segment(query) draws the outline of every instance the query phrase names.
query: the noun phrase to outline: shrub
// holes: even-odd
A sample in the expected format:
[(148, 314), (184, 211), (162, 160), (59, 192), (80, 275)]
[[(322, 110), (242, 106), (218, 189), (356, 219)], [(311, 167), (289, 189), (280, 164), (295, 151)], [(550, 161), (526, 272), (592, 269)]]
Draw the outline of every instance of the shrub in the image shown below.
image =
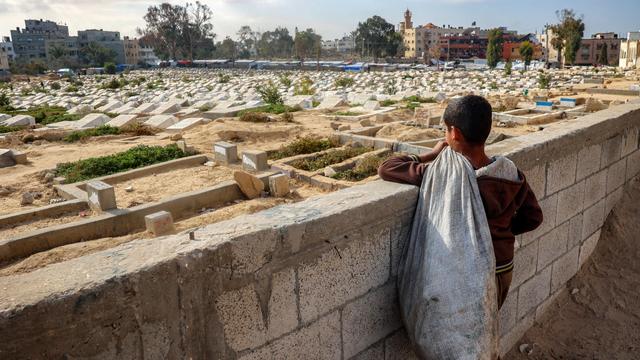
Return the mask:
[(288, 88), (292, 85), (292, 81), (286, 74), (279, 76), (279, 80), (282, 85)]
[(393, 100), (387, 99), (388, 100), (383, 100), (379, 102), (380, 106), (383, 107), (388, 107), (396, 104), (398, 102)]
[(65, 92), (74, 93), (79, 91), (78, 87), (74, 85), (72, 85), (68, 86), (65, 90)]
[(262, 123), (269, 122), (270, 120), (269, 116), (264, 113), (260, 112), (248, 112), (243, 114), (242, 114), (239, 119), (241, 121), (245, 122)]
[(396, 94), (398, 90), (397, 88), (394, 80), (389, 80), (386, 84), (384, 88), (384, 93), (388, 95), (394, 95)]
[(497, 86), (496, 82), (491, 82), (489, 86), (490, 89), (493, 90), (498, 90), (498, 86)]
[(200, 107), (197, 109), (201, 112), (205, 112), (211, 110), (212, 107), (208, 105), (204, 105)]
[(511, 75), (512, 73), (512, 63), (509, 59), (505, 65), (505, 75)]
[(332, 176), (332, 178), (341, 180), (352, 181), (354, 182), (363, 180), (367, 178), (376, 174), (379, 167), (382, 163), (392, 155), (388, 155), (386, 156), (368, 156), (364, 158), (353, 168), (345, 171), (339, 172)]
[(115, 74), (116, 72), (116, 66), (115, 64), (111, 62), (108, 62), (104, 64), (104, 70), (106, 74)]
[(129, 170), (184, 157), (190, 155), (179, 149), (174, 143), (165, 147), (140, 145), (123, 152), (101, 157), (84, 159), (76, 162), (58, 164), (55, 170), (57, 176), (64, 176), (69, 183), (81, 181)]
[(326, 150), (338, 146), (337, 142), (326, 139), (317, 139), (310, 137), (302, 137), (282, 147), (277, 151), (269, 155), (270, 160), (275, 160), (303, 154), (309, 154)]
[(66, 142), (76, 142), (91, 137), (101, 136), (108, 135), (117, 135), (121, 133), (119, 128), (115, 127), (112, 127), (108, 125), (102, 125), (102, 126), (92, 129), (83, 130), (79, 131), (75, 131), (66, 136), (63, 140)]
[(28, 115), (33, 116), (37, 124), (38, 123), (44, 125), (62, 121), (72, 121), (79, 120), (81, 116), (76, 114), (66, 114), (66, 108), (54, 106), (41, 106), (37, 107), (33, 107), (28, 109), (20, 109), (6, 108), (2, 110), (10, 115)]
[(355, 82), (353, 78), (347, 77), (341, 77), (337, 79), (336, 78), (334, 85), (337, 87), (341, 87), (343, 88), (352, 86), (354, 83)]
[(312, 80), (307, 76), (303, 76), (305, 77), (302, 77), (299, 83), (295, 86), (294, 90), (294, 94), (297, 95), (314, 95), (316, 91), (312, 88), (314, 84)]
[(11, 101), (8, 95), (4, 93), (0, 93), (0, 107), (9, 107), (11, 103)]
[(162, 130), (155, 128), (149, 126), (142, 123), (134, 123), (129, 125), (125, 126), (120, 129), (121, 133), (130, 134), (136, 136), (147, 136), (154, 135)]
[(121, 88), (127, 85), (129, 83), (123, 78), (121, 79), (113, 78), (110, 81), (100, 86), (101, 89), (111, 89), (113, 90)]
[(53, 90), (60, 90), (61, 88), (61, 86), (59, 82), (53, 82), (50, 84), (50, 88)]
[(283, 113), (281, 117), (282, 121), (289, 123), (295, 122), (294, 121), (294, 115), (291, 113), (287, 111)]
[(307, 171), (314, 171), (325, 168), (327, 166), (339, 163), (348, 159), (373, 150), (372, 148), (360, 147), (355, 148), (353, 147), (346, 147), (348, 148), (335, 150), (311, 159), (303, 159), (292, 162), (292, 166), (299, 169)]
[(541, 73), (538, 78), (538, 85), (540, 89), (548, 89), (551, 81), (551, 77), (550, 75), (546, 75), (542, 73)]
[(316, 100), (313, 100), (312, 103), (312, 107), (314, 107), (314, 108), (319, 106), (320, 105), (320, 101)]
[(219, 75), (218, 73), (218, 83), (223, 84), (230, 82), (231, 78), (228, 74), (224, 74), (220, 73)]
[(297, 106), (295, 107), (291, 107), (281, 104), (272, 104), (264, 106), (253, 109), (244, 110), (239, 112), (237, 116), (241, 116), (247, 113), (265, 113), (274, 114), (278, 115), (287, 112), (296, 112), (301, 110), (301, 108)]
[(2, 133), (6, 133), (18, 131), (23, 129), (23, 127), (15, 126), (6, 126), (0, 125), (0, 134)]
[(426, 103), (436, 103), (437, 101), (432, 97), (425, 98), (415, 95), (411, 95), (413, 96), (405, 97), (404, 100), (409, 102)]
[(343, 111), (338, 111), (334, 113), (334, 115), (341, 116), (354, 116), (363, 115), (363, 113), (361, 112)]
[(279, 104), (283, 104), (283, 99), (276, 85), (270, 80), (266, 85), (257, 86), (256, 90), (261, 97), (264, 102), (272, 105)]

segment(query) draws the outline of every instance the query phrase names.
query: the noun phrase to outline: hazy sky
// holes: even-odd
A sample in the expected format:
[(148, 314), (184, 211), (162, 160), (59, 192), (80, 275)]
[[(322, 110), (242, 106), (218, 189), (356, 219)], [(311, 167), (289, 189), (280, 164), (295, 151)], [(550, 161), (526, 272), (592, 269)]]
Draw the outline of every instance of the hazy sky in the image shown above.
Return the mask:
[[(250, 25), (254, 30), (263, 31), (270, 30), (278, 25), (287, 26), (292, 33), (295, 25), (302, 29), (312, 27), (326, 39), (336, 38), (355, 29), (357, 23), (373, 15), (380, 15), (395, 25), (402, 20), (404, 10), (408, 7), (413, 11), (415, 24), (434, 23), (438, 25), (447, 24), (458, 26), (468, 26), (474, 21), (483, 28), (505, 26), (523, 33), (540, 31), (545, 23), (556, 21), (555, 10), (562, 8), (572, 8), (579, 14), (584, 15), (587, 36), (595, 32), (613, 31), (620, 34), (640, 30), (640, 0), (597, 1), (593, 0), (554, 1), (548, 0), (529, 1), (525, 0), (407, 0), (403, 1), (355, 0), (204, 0), (214, 11), (213, 22), (218, 41), (229, 35), (233, 37), (241, 25)], [(82, 29), (95, 28), (120, 31), (124, 35), (135, 35), (135, 28), (144, 26), (143, 17), (149, 5), (161, 3), (161, 1), (137, 0), (0, 0), (0, 35), (8, 36), (11, 29), (24, 26), (24, 19), (28, 18), (52, 20), (69, 25), (71, 35)], [(169, 1), (182, 4), (187, 1)]]

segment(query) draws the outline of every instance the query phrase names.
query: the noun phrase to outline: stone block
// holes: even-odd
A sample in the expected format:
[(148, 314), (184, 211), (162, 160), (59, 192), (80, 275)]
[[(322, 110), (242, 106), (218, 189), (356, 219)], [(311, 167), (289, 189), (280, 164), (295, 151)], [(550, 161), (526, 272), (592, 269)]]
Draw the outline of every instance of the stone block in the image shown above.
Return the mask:
[(540, 238), (539, 243), (538, 257), (537, 272), (543, 269), (553, 262), (557, 258), (562, 255), (567, 251), (570, 223), (566, 222)]
[(531, 232), (523, 234), (522, 239), (523, 240), (521, 245), (526, 245), (539, 237), (544, 234), (548, 232), (555, 227), (556, 223), (557, 203), (557, 194), (555, 194), (538, 202), (543, 213), (543, 223), (535, 230)]
[(385, 352), (384, 349), (384, 340), (383, 340), (358, 354), (349, 360), (383, 360)]
[(536, 272), (537, 265), (539, 240), (537, 240), (529, 244), (516, 250), (514, 258), (514, 267), (511, 288), (516, 288), (525, 281), (533, 276)]
[(607, 194), (611, 193), (624, 184), (626, 177), (626, 159), (618, 161), (610, 166), (607, 171)]
[(403, 214), (399, 214), (398, 218), (400, 219), (394, 226), (391, 232), (391, 258), (392, 276), (396, 276), (398, 271), (399, 264), (402, 254), (404, 248), (409, 239), (412, 224), (413, 212), (413, 208), (411, 211)]
[(577, 154), (574, 153), (554, 161), (550, 162), (547, 171), (547, 177), (546, 194), (552, 194), (573, 184), (576, 178), (577, 158)]
[(623, 134), (622, 139), (622, 143), (621, 156), (623, 157), (628, 155), (637, 150), (639, 142), (638, 138), (639, 128), (635, 127), (634, 128), (630, 128), (626, 130)]
[(397, 294), (395, 283), (392, 282), (374, 291), (373, 291), (345, 306), (342, 312), (342, 322), (343, 326), (342, 333), (344, 357), (349, 358), (357, 354), (385, 337), (402, 326), (400, 314), (397, 301)]
[(601, 228), (604, 222), (605, 199), (602, 199), (594, 205), (584, 211), (583, 215), (582, 238), (586, 239), (595, 232)]
[(341, 359), (341, 351), (340, 316), (338, 312), (334, 312), (321, 318), (308, 326), (276, 340), (263, 347), (244, 355), (240, 356), (238, 360), (288, 359), (318, 359), (337, 360)]
[(600, 163), (602, 155), (602, 145), (600, 144), (590, 146), (586, 147), (579, 151), (578, 155), (577, 170), (577, 181), (581, 180), (586, 177), (596, 172), (600, 169)]
[(11, 153), (16, 164), (27, 164), (28, 162), (27, 154), (19, 151), (13, 150), (12, 149)]
[(175, 116), (169, 115), (154, 115), (144, 122), (145, 125), (161, 129), (165, 129), (178, 122), (178, 120)]
[(599, 172), (592, 175), (585, 180), (585, 188), (584, 207), (587, 208), (591, 206), (597, 202), (603, 199), (606, 195), (606, 191), (607, 169), (604, 169)]
[(619, 188), (607, 196), (605, 200), (605, 213), (604, 215), (605, 221), (613, 209), (620, 200), (622, 197), (624, 192), (624, 188), (623, 187), (619, 187)]
[(113, 186), (112, 186), (101, 181), (91, 181), (86, 184), (87, 197), (89, 205), (92, 210), (100, 212), (101, 211), (105, 211), (115, 209), (117, 208), (115, 193)]
[(269, 169), (267, 153), (263, 151), (255, 150), (245, 150), (242, 155), (242, 161), (244, 170), (255, 172), (264, 171)]
[(526, 178), (529, 185), (538, 199), (545, 198), (546, 174), (546, 168), (547, 164), (543, 163), (536, 166), (524, 172)]
[(500, 335), (504, 335), (516, 325), (517, 319), (517, 292), (510, 292), (504, 302), (502, 307), (499, 311), (499, 316), (498, 321), (499, 331)]
[(254, 348), (295, 329), (298, 325), (295, 289), (295, 271), (291, 268), (273, 275), (271, 282), (270, 296), (265, 299), (268, 303), (262, 305), (254, 284), (249, 285), (239, 289), (225, 292), (218, 297), (215, 302), (216, 309), (223, 324), (225, 340), (234, 351), (241, 351)]
[(601, 169), (605, 168), (609, 166), (620, 159), (621, 155), (622, 143), (622, 135), (618, 135), (614, 137), (605, 141), (603, 144), (601, 163)]
[(628, 181), (640, 174), (640, 150), (636, 150), (636, 151), (627, 157), (627, 172), (626, 170), (627, 176), (626, 175), (627, 181)]
[(419, 358), (412, 349), (412, 345), (404, 329), (402, 329), (390, 337), (385, 340), (385, 360), (418, 360)]
[(299, 279), (300, 313), (303, 321), (307, 322), (385, 283), (389, 279), (390, 257), (390, 228), (377, 226), (349, 234), (349, 243), (344, 247), (333, 247), (312, 261), (303, 262), (299, 269)]
[(570, 220), (568, 240), (568, 248), (572, 248), (582, 242), (582, 225), (583, 213), (577, 215)]
[(145, 220), (146, 230), (153, 234), (155, 236), (162, 236), (166, 235), (171, 234), (175, 231), (172, 214), (166, 211), (161, 211), (145, 216), (144, 218)]
[(519, 324), (522, 320), (521, 319), (525, 317), (549, 296), (550, 290), (551, 266), (549, 266), (542, 271), (538, 273), (532, 278), (521, 285), (518, 291), (518, 308), (517, 312), (519, 321), (518, 322)]
[(563, 223), (579, 213), (582, 212), (584, 204), (585, 188), (585, 181), (580, 181), (580, 182), (570, 187), (560, 191), (558, 194), (558, 205), (556, 221), (559, 224)]
[(13, 156), (12, 150), (8, 149), (0, 149), (0, 168), (14, 166), (16, 163)]
[(214, 144), (214, 153), (216, 162), (224, 164), (230, 164), (234, 163), (238, 161), (237, 146), (233, 144), (226, 142), (218, 142)]
[(289, 184), (289, 177), (284, 174), (274, 175), (269, 177), (269, 186), (270, 194), (275, 197), (284, 197), (288, 195), (290, 191)]
[(264, 189), (264, 183), (260, 179), (255, 176), (243, 171), (234, 171), (234, 179), (238, 185), (243, 194), (249, 199), (254, 199), (259, 197)]
[(556, 260), (552, 265), (551, 286), (551, 292), (555, 292), (565, 285), (569, 279), (570, 279), (578, 272), (578, 262), (580, 246), (575, 246), (565, 254)]
[(601, 235), (601, 231), (599, 230), (587, 238), (584, 242), (580, 247), (579, 260), (579, 266), (582, 267), (587, 261), (595, 249), (597, 245)]
[(368, 100), (370, 101), (366, 101), (362, 106), (364, 110), (369, 111), (375, 111), (380, 109), (380, 106), (378, 101), (372, 100)]

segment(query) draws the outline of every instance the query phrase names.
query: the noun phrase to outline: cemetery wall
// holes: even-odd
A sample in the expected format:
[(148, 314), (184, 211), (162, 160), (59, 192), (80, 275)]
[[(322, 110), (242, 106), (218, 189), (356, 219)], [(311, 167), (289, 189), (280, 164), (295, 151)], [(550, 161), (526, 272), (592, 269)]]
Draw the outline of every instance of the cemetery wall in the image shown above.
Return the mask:
[[(377, 181), (294, 204), (279, 207), (198, 229), (193, 241), (185, 234), (134, 242), (25, 274), (0, 278), (0, 358), (169, 358), (250, 359), (311, 358), (404, 359), (412, 357), (397, 309), (395, 282), (399, 254), (408, 234), (418, 191), (415, 187)], [(491, 145), (490, 152), (506, 154), (524, 170), (541, 203), (546, 222), (537, 231), (519, 237), (513, 285), (507, 301), (500, 314), (502, 353), (510, 347), (540, 316), (595, 249), (604, 220), (622, 194), (623, 186), (640, 172), (639, 128), (640, 124), (640, 104), (627, 104), (561, 124), (551, 125), (543, 131)]]

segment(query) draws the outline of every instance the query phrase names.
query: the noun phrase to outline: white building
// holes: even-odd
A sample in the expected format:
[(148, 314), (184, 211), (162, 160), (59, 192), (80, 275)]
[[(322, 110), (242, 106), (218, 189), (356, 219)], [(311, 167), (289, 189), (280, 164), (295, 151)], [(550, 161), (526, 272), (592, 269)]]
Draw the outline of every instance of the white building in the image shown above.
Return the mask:
[(155, 55), (153, 47), (146, 45), (142, 43), (139, 43), (139, 47), (138, 60), (139, 62), (143, 62), (148, 65), (153, 66), (158, 66), (161, 62), (159, 58)]
[(353, 35), (344, 35), (342, 39), (327, 40), (322, 42), (322, 49), (325, 51), (332, 51), (342, 53), (346, 53), (353, 52), (356, 46), (355, 39)]
[(15, 60), (16, 55), (13, 46), (12, 42), (10, 41), (9, 37), (3, 37), (0, 43), (0, 69), (9, 69), (9, 63)]
[(620, 50), (619, 67), (625, 69), (634, 68), (640, 68), (640, 31), (636, 32), (629, 32), (626, 39), (623, 39), (620, 46)]

